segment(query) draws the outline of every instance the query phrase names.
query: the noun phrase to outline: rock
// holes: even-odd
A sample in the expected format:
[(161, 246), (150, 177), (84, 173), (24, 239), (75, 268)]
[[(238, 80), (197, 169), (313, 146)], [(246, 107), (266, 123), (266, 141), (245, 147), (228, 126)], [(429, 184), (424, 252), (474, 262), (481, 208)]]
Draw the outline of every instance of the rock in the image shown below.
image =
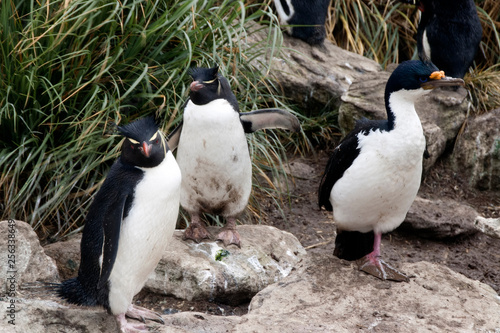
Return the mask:
[[(235, 304), (247, 302), (260, 290), (288, 275), (296, 264), (305, 257), (306, 253), (299, 241), (291, 234), (269, 226), (257, 225), (243, 225), (237, 227), (241, 236), (242, 249), (230, 245), (227, 249), (230, 255), (220, 257), (220, 261), (215, 260), (216, 254), (225, 248), (220, 247), (218, 243), (210, 241), (197, 244), (191, 241), (182, 241), (183, 230), (176, 230), (173, 238), (156, 269), (151, 274), (144, 288), (153, 292), (189, 300), (207, 299), (220, 301), (229, 304)], [(80, 242), (81, 236), (76, 236), (70, 240), (47, 246), (47, 253), (57, 260), (57, 265), (64, 273), (64, 279), (76, 276), (80, 259)], [(219, 228), (209, 227), (212, 234), (216, 234)]]
[[(169, 295), (188, 300), (204, 299), (213, 300), (235, 305), (247, 302), (258, 292), (270, 284), (279, 281), (288, 275), (296, 264), (306, 256), (306, 252), (294, 235), (270, 226), (256, 225), (240, 225), (237, 229), (241, 236), (241, 249), (235, 246), (230, 246), (225, 249), (220, 247), (218, 243), (212, 241), (197, 243), (182, 240), (183, 231), (177, 230), (172, 240), (155, 270), (148, 280), (145, 287), (152, 292)], [(229, 252), (227, 256), (223, 256), (216, 260), (218, 253), (225, 250)], [(220, 228), (210, 227), (209, 231), (213, 234), (217, 233)]]
[(452, 168), (457, 172), (464, 175), (469, 181), (469, 184), (482, 190), (500, 190), (500, 108), (485, 114), (468, 119), (466, 127), (463, 133), (459, 135), (451, 159)]
[(485, 218), (481, 216), (477, 216), (474, 222), (475, 227), (482, 232), (492, 237), (496, 238), (500, 238), (500, 218)]
[(362, 80), (356, 80), (341, 97), (342, 102), (340, 106), (338, 120), (341, 131), (344, 136), (354, 128), (356, 121), (363, 118), (374, 119), (386, 119), (387, 115), (384, 100), (385, 85), (391, 73), (386, 71), (380, 71), (382, 72), (370, 73), (364, 76)]
[(474, 222), (478, 214), (473, 208), (450, 199), (440, 200), (430, 200), (417, 197), (408, 211), (405, 221), (401, 224), (400, 228), (410, 230), (415, 234), (425, 238), (440, 239), (460, 236), (471, 235), (477, 232)]
[(272, 54), (269, 45), (268, 38), (273, 33), (257, 24), (248, 29), (254, 31), (247, 36), (247, 47), (255, 47), (261, 43), (267, 50), (267, 60), (258, 57), (253, 60), (253, 64), (267, 74), (268, 68), (261, 65), (268, 64), (271, 57), (269, 77), (286, 97), (290, 99), (303, 109), (303, 114), (307, 116), (315, 115), (326, 108), (334, 110), (339, 106), (341, 96), (348, 89), (352, 82), (364, 79), (365, 75), (374, 72), (378, 72), (382, 69), (376, 62), (360, 55), (342, 49), (325, 40), (323, 47), (311, 46), (303, 41), (283, 34), (283, 44), (279, 54)]
[(27, 283), (32, 283), (36, 281), (47, 281), (54, 282), (59, 281), (59, 277), (56, 265), (52, 259), (45, 254), (43, 249), (40, 244), (37, 236), (29, 224), (21, 221), (13, 220), (0, 222), (0, 253), (4, 254), (0, 265), (0, 281), (1, 285), (0, 294), (6, 293), (10, 296), (17, 295), (20, 285)]
[(494, 331), (500, 329), (500, 298), (489, 286), (469, 279), (445, 267), (425, 262), (403, 264), (402, 270), (414, 276), (409, 283), (397, 283), (380, 281), (361, 272), (333, 257), (323, 256), (314, 259), (312, 264), (283, 280), (261, 291), (253, 298), (249, 308), (249, 312), (231, 332), (273, 332), (278, 330), (282, 332), (355, 332), (361, 330), (380, 332), (481, 332)]
[(69, 333), (90, 332), (94, 333), (105, 332), (113, 333), (118, 332), (117, 324), (113, 316), (109, 315), (103, 308), (97, 307), (88, 307), (64, 304), (59, 300), (47, 298), (43, 299), (38, 299), (16, 298), (15, 306), (16, 310), (14, 321), (15, 325), (9, 324), (8, 321), (13, 319), (9, 317), (3, 318), (5, 311), (10, 304), (10, 300), (0, 299), (0, 306), (2, 313), (0, 316), (0, 331), (5, 333), (16, 332), (42, 333), (51, 332), (62, 332)]
[(58, 270), (62, 280), (65, 280), (77, 276), (78, 270), (80, 263), (80, 253), (81, 233), (73, 236), (69, 239), (65, 241), (53, 243), (45, 246), (44, 249), (45, 253), (53, 259), (54, 259), (57, 265)]
[[(359, 271), (346, 262), (329, 255), (314, 255), (306, 258), (290, 275), (260, 291), (252, 300), (247, 315), (221, 317), (198, 312), (184, 312), (162, 316), (166, 324), (148, 323), (155, 332), (173, 333), (268, 332), (355, 332), (361, 330), (392, 333), (435, 332), (496, 332), (500, 327), (500, 298), (490, 287), (480, 282), (469, 279), (442, 266), (426, 262), (404, 263), (400, 269), (412, 275), (409, 283), (399, 283), (382, 281)], [(116, 332), (116, 321), (101, 308), (67, 306), (48, 298), (37, 300), (19, 299), (17, 304), (19, 311), (16, 315), (16, 332), (50, 332), (61, 331), (74, 333), (81, 332)], [(15, 332), (4, 318), (6, 312), (2, 311), (0, 326), (1, 332)], [(5, 309), (9, 302), (0, 298), (0, 308)]]
[(423, 169), (424, 173), (428, 171), (436, 162), (439, 157), (444, 153), (446, 146), (446, 137), (445, 137), (442, 129), (434, 123), (426, 121), (422, 123), (423, 130), (426, 141), (426, 148), (429, 156), (423, 159)]

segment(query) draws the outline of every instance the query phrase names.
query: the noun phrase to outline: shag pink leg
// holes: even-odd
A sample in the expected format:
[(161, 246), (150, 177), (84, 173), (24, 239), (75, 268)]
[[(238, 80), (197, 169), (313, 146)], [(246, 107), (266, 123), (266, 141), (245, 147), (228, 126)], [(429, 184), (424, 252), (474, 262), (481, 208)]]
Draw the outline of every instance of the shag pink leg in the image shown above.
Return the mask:
[(210, 238), (210, 234), (207, 229), (206, 230), (205, 224), (200, 218), (199, 214), (195, 213), (197, 214), (191, 214), (191, 222), (188, 228), (185, 230), (183, 238), (184, 240), (191, 239), (198, 243), (204, 239)]
[(357, 261), (358, 266), (360, 270), (372, 275), (380, 279), (385, 280), (391, 280), (399, 282), (408, 282), (409, 278), (404, 274), (398, 271), (380, 259), (380, 249), (382, 233), (375, 233), (373, 251)]
[(222, 241), (225, 246), (227, 246), (231, 244), (234, 244), (241, 248), (240, 240), (240, 236), (236, 229), (236, 219), (233, 217), (228, 217), (227, 220), (226, 226), (222, 228), (217, 237), (217, 241)]

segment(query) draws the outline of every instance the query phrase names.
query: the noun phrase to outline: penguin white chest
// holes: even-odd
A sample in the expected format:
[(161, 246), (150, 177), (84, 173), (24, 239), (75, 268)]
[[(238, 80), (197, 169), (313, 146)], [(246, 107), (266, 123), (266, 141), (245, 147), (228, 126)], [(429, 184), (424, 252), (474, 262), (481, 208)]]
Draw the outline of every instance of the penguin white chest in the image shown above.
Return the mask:
[(177, 151), (177, 159), (182, 175), (181, 198), (181, 205), (190, 212), (204, 212), (229, 216), (233, 216), (243, 211), (247, 204), (251, 189), (251, 163), (245, 134), (238, 114), (226, 99), (218, 99), (200, 107), (189, 101), (184, 112), (182, 130)]
[(175, 229), (179, 209), (181, 174), (178, 166), (170, 150), (161, 164), (153, 168), (144, 169), (144, 175), (135, 188), (133, 203), (128, 215), (122, 222), (117, 255), (109, 280), (110, 284), (109, 299), (111, 311), (115, 314), (125, 312), (135, 294), (141, 290), (149, 274), (153, 271), (161, 257)]
[(411, 103), (407, 108), (412, 111), (390, 131), (373, 131), (366, 135), (358, 134), (358, 141), (359, 155), (332, 188), (330, 198), (333, 208), (334, 219), (340, 229), (364, 232), (372, 230), (376, 232), (385, 232), (393, 230), (404, 220), (405, 216), (415, 197), (420, 186), (422, 167), (422, 159), (425, 148), (425, 140), (420, 122)]

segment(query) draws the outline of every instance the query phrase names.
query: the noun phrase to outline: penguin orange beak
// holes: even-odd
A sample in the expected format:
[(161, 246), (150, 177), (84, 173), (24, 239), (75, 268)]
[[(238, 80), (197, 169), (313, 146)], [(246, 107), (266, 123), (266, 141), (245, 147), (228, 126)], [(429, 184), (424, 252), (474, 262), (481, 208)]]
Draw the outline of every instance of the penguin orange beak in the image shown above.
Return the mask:
[(190, 85), (190, 89), (191, 91), (195, 91), (195, 92), (203, 88), (204, 86), (204, 84), (203, 84), (198, 81), (193, 81)]
[(152, 146), (151, 144), (147, 144), (146, 142), (143, 142), (141, 147), (140, 148), (140, 149), (142, 153), (145, 157), (149, 157), (150, 155), (151, 150)]

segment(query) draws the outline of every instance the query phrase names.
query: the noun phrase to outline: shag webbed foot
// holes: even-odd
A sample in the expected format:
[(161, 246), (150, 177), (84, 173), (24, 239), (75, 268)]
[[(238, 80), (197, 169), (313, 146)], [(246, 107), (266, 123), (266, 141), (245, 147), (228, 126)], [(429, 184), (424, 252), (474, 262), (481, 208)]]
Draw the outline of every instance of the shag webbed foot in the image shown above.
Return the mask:
[(378, 278), (382, 280), (390, 280), (398, 282), (408, 282), (409, 280), (408, 276), (400, 272), (386, 263), (378, 257), (372, 256), (369, 254), (357, 260), (356, 260), (359, 270), (363, 271)]

